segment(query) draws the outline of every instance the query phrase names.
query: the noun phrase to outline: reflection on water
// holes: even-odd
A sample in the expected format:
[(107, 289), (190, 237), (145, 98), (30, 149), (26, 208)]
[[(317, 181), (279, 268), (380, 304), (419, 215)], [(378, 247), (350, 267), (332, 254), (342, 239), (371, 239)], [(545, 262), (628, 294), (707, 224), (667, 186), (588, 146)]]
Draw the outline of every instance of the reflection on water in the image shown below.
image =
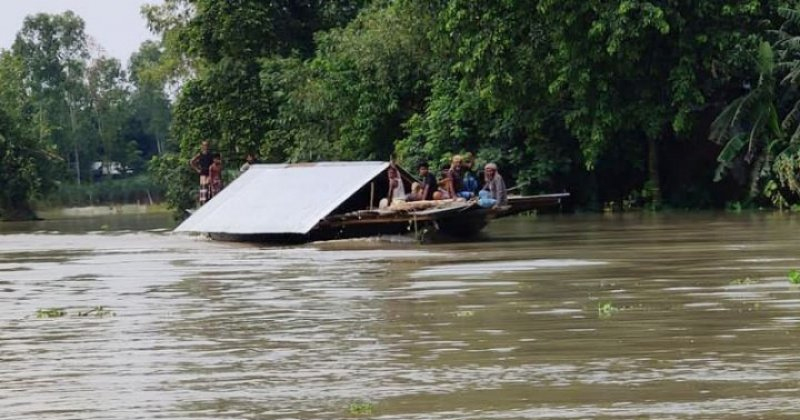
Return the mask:
[[(357, 400), (372, 403), (372, 413), (362, 417), (386, 419), (795, 418), (800, 414), (800, 329), (800, 288), (789, 284), (785, 273), (799, 267), (797, 219), (782, 215), (645, 215), (515, 218), (494, 222), (481, 242), (418, 245), (404, 241), (348, 241), (285, 247), (222, 243), (168, 233), (168, 218), (110, 218), (0, 226), (0, 356), (0, 419), (79, 419), (167, 418), (172, 419), (334, 419), (356, 417), (347, 408)], [(35, 317), (39, 308), (64, 308), (68, 315), (50, 320)], [(77, 316), (98, 305), (113, 310), (115, 316)], [(616, 309), (603, 317), (601, 304)]]

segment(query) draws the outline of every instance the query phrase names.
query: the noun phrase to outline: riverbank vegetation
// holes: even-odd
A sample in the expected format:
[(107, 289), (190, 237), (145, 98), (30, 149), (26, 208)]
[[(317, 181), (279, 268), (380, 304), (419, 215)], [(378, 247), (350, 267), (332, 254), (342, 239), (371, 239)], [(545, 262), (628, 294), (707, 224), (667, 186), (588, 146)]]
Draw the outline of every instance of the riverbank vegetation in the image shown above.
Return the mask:
[[(166, 188), (165, 199), (177, 210), (193, 206), (196, 180), (185, 163), (208, 138), (230, 168), (238, 166), (247, 153), (257, 153), (261, 162), (386, 159), (393, 155), (410, 168), (421, 158), (442, 166), (452, 153), (475, 153), (479, 162), (496, 161), (507, 180), (529, 192), (570, 191), (574, 205), (586, 208), (663, 207), (698, 208), (723, 207), (728, 203), (788, 208), (800, 201), (800, 125), (798, 37), (800, 17), (794, 2), (779, 0), (660, 2), (625, 0), (498, 1), (416, 0), (257, 1), (165, 0), (161, 5), (146, 6), (142, 12), (161, 41), (145, 43), (125, 71), (115, 59), (87, 59), (80, 18), (70, 14), (29, 18), (11, 51), (4, 52), (0, 64), (0, 96), (18, 99), (0, 106), (0, 139), (13, 137), (10, 168), (19, 165), (30, 169), (12, 172), (16, 183), (5, 191), (0, 209), (19, 207), (31, 196), (52, 188), (53, 180), (86, 182), (88, 163), (98, 160), (141, 169), (150, 161), (150, 175)], [(61, 48), (50, 52), (40, 40), (50, 33)], [(163, 93), (174, 87), (174, 98)]]
[(163, 199), (165, 189), (162, 185), (155, 183), (153, 179), (145, 174), (141, 174), (119, 179), (103, 179), (78, 185), (74, 183), (63, 183), (55, 187), (48, 193), (32, 201), (37, 209), (47, 209), (67, 207), (81, 207), (120, 204), (131, 204), (152, 205), (156, 203), (160, 203)]
[[(170, 104), (163, 84), (150, 74), (149, 69), (160, 60), (161, 50), (157, 43), (147, 42), (131, 58), (128, 66), (124, 69), (119, 60), (105, 56), (99, 47), (93, 46), (84, 30), (84, 20), (71, 12), (55, 15), (39, 14), (26, 17), (11, 49), (0, 51), (0, 213), (3, 218), (20, 219), (35, 217), (30, 204), (33, 199), (52, 201), (48, 194), (54, 192), (90, 192), (112, 178), (121, 178), (144, 173), (148, 159), (165, 151), (170, 118)], [(85, 198), (77, 196), (64, 200), (82, 202)]]

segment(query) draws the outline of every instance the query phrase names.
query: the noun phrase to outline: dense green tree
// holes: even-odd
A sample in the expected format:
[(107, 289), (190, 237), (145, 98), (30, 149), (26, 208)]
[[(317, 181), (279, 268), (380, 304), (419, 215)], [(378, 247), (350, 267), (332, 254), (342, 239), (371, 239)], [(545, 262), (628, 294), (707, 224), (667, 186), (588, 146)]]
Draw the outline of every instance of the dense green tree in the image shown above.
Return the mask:
[[(186, 79), (176, 104), (172, 130), (186, 159), (204, 137), (213, 139), (229, 161), (246, 152), (259, 150), (263, 160), (385, 159), (394, 151), (406, 165), (425, 158), (442, 165), (454, 152), (476, 152), (481, 161), (499, 161), (507, 177), (534, 191), (561, 189), (578, 190), (580, 200), (618, 201), (639, 196), (659, 205), (665, 190), (670, 201), (708, 192), (713, 173), (712, 144), (705, 142), (713, 116), (727, 100), (738, 95), (756, 64), (752, 59), (783, 0), (749, 0), (732, 4), (724, 0), (668, 1), (529, 1), (412, 0), (361, 2), (227, 2), (171, 0), (145, 10), (153, 28), (161, 31), (167, 49), (160, 62)], [(679, 162), (693, 162), (689, 171)]]
[(750, 185), (750, 198), (756, 198), (762, 194), (768, 198), (778, 207), (783, 207), (797, 200), (800, 195), (800, 96), (800, 38), (796, 33), (800, 24), (800, 11), (784, 8), (778, 12), (787, 20), (774, 33), (773, 45), (763, 42), (756, 57), (757, 69), (753, 82), (748, 85), (744, 94), (732, 101), (715, 119), (710, 135), (711, 139), (724, 145), (718, 157), (717, 180), (733, 169), (744, 167), (748, 170)]
[[(695, 123), (708, 127), (706, 110), (732, 94), (753, 66), (750, 57), (763, 37), (764, 20), (774, 18), (779, 1), (731, 2), (711, 0), (686, 2), (614, 1), (501, 1), (474, 2), (450, 0), (439, 15), (438, 44), (455, 53), (448, 71), (437, 78), (428, 111), (414, 131), (424, 141), (456, 146), (454, 150), (477, 147), (471, 142), (492, 139), (496, 155), (528, 177), (537, 173), (549, 179), (557, 169), (579, 170), (568, 162), (579, 158), (587, 169), (602, 172), (628, 165), (649, 179), (645, 191), (656, 204), (661, 200), (660, 152), (681, 141), (696, 140)], [(579, 143), (581, 155), (572, 155), (571, 137)], [(710, 179), (710, 170), (701, 175)], [(513, 156), (523, 157), (515, 163)]]
[[(4, 198), (2, 206), (6, 212), (24, 216), (31, 198), (47, 191), (53, 186), (65, 191), (81, 191), (69, 184), (96, 179), (96, 164), (101, 161), (107, 167), (115, 167), (114, 175), (125, 168), (143, 169), (143, 159), (162, 152), (167, 146), (170, 118), (170, 102), (166, 92), (167, 84), (176, 80), (168, 76), (164, 69), (162, 49), (158, 43), (146, 42), (131, 59), (130, 80), (117, 60), (104, 57), (90, 58), (83, 20), (71, 12), (56, 15), (40, 14), (27, 16), (10, 52), (2, 50), (2, 75), (0, 79), (3, 137), (2, 152), (4, 164), (0, 168)], [(14, 212), (7, 209), (17, 202)]]
[(285, 156), (284, 151), (269, 147), (266, 141), (275, 127), (279, 104), (274, 101), (274, 96), (263, 89), (261, 83), (262, 60), (283, 56), (309, 57), (315, 50), (314, 33), (346, 22), (356, 14), (362, 2), (357, 0), (323, 1), (319, 0), (266, 2), (254, 0), (223, 2), (211, 0), (166, 1), (162, 6), (145, 8), (151, 27), (159, 31), (167, 51), (165, 55), (168, 71), (191, 76), (183, 84), (173, 109), (172, 132), (180, 146), (181, 156), (187, 160), (203, 139), (211, 139), (214, 149), (221, 152), (228, 162), (238, 162), (246, 153), (261, 150), (264, 160), (282, 160)]
[(81, 157), (82, 148), (81, 139), (78, 135), (78, 112), (85, 104), (85, 91), (83, 82), (87, 60), (89, 56), (83, 20), (72, 12), (68, 11), (62, 14), (51, 15), (43, 13), (26, 17), (13, 45), (13, 53), (23, 61), (23, 78), (26, 87), (31, 93), (32, 101), (36, 111), (37, 137), (57, 146), (59, 154), (74, 167), (76, 175), (75, 179), (80, 183), (81, 175)]
[(171, 105), (166, 92), (168, 80), (162, 75), (162, 62), (164, 55), (161, 44), (153, 41), (145, 41), (135, 53), (131, 56), (129, 68), (129, 77), (134, 89), (130, 99), (130, 103), (132, 114), (127, 124), (125, 137), (135, 140), (145, 159), (166, 152), (171, 116)]
[[(549, 98), (542, 59), (546, 56), (548, 43), (543, 34), (546, 24), (532, 2), (485, 2), (475, 3), (448, 0), (435, 9), (436, 27), (429, 34), (437, 64), (431, 85), (432, 90), (424, 111), (416, 114), (408, 123), (409, 134), (398, 146), (402, 155), (434, 158), (444, 165), (449, 155), (459, 152), (476, 152), (482, 161), (497, 161), (506, 174), (529, 184), (535, 176), (540, 183), (554, 178), (554, 174), (570, 164), (564, 149), (574, 148), (574, 144), (563, 132), (556, 103)], [(560, 135), (559, 141), (548, 141), (551, 137)]]
[(271, 128), (278, 107), (261, 88), (260, 61), (270, 57), (296, 55), (300, 57), (309, 57), (315, 50), (314, 33), (346, 22), (356, 14), (363, 1), (353, 0), (322, 1), (318, 0), (265, 2), (253, 0), (222, 2), (207, 0), (171, 0), (160, 6), (147, 7), (144, 11), (152, 27), (161, 33), (167, 50), (165, 57), (174, 69), (185, 69), (184, 74), (192, 73), (192, 77), (184, 85), (176, 102), (173, 131), (186, 154), (191, 152), (204, 137), (214, 139), (218, 149), (228, 154), (238, 154), (259, 149)]
[(13, 220), (28, 219), (35, 217), (30, 205), (31, 198), (38, 193), (46, 192), (52, 185), (52, 169), (56, 167), (57, 156), (51, 148), (37, 138), (32, 130), (34, 122), (26, 117), (26, 109), (29, 105), (26, 89), (22, 82), (24, 73), (23, 62), (8, 52), (0, 52), (0, 218)]
[(433, 22), (419, 3), (403, 1), (374, 5), (366, 9), (353, 21), (344, 28), (338, 28), (319, 34), (317, 54), (313, 59), (303, 62), (296, 60), (266, 60), (262, 72), (262, 86), (280, 110), (268, 147), (281, 147), (290, 160), (351, 159), (389, 159), (395, 148), (395, 142), (403, 137), (404, 125), (414, 114), (422, 111), (430, 90), (429, 81), (432, 73), (433, 59), (426, 33), (433, 29)]
[[(764, 19), (774, 18), (778, 2), (754, 0), (732, 3), (725, 1), (668, 2), (663, 3), (622, 0), (613, 2), (575, 2), (573, 11), (563, 3), (549, 2), (541, 8), (549, 19), (572, 18), (567, 25), (557, 27), (553, 39), (555, 48), (550, 56), (555, 62), (549, 88), (552, 92), (565, 94), (569, 101), (569, 108), (565, 114), (566, 125), (580, 140), (588, 166), (594, 164), (608, 143), (620, 137), (631, 137), (647, 143), (648, 191), (656, 205), (660, 202), (661, 188), (659, 151), (664, 143), (687, 138), (702, 109), (735, 87), (753, 66), (748, 56), (756, 50), (763, 35)], [(575, 33), (587, 34), (576, 38)]]
[[(76, 181), (88, 178), (88, 164), (99, 159), (137, 166), (138, 157), (159, 156), (151, 165), (165, 183), (175, 175), (187, 182), (170, 200), (191, 200), (191, 176), (185, 163), (202, 139), (209, 139), (234, 167), (246, 152), (258, 152), (262, 161), (295, 161), (329, 159), (386, 159), (393, 153), (407, 166), (422, 158), (443, 165), (453, 153), (475, 152), (480, 162), (497, 161), (508, 180), (530, 191), (571, 190), (581, 203), (631, 200), (705, 205), (764, 193), (780, 206), (798, 199), (798, 80), (797, 25), (800, 20), (788, 0), (697, 0), (687, 1), (591, 0), (486, 0), (412, 0), (260, 1), (168, 0), (142, 10), (162, 41), (145, 43), (132, 57), (126, 74), (114, 59), (89, 60), (82, 19), (71, 13), (28, 16), (4, 65), (6, 74), (20, 82), (0, 81), (6, 94), (19, 91), (19, 98), (3, 104), (4, 148), (25, 144), (36, 160), (59, 156), (48, 168), (74, 168)], [(35, 182), (20, 190), (28, 197), (43, 188)]]
[(87, 71), (87, 80), (90, 103), (93, 114), (93, 120), (99, 142), (98, 153), (104, 164), (110, 166), (111, 162), (118, 162), (125, 166), (129, 166), (137, 160), (138, 150), (135, 143), (125, 142), (122, 136), (122, 130), (129, 113), (129, 93), (125, 86), (126, 78), (117, 59), (102, 57), (93, 61)]

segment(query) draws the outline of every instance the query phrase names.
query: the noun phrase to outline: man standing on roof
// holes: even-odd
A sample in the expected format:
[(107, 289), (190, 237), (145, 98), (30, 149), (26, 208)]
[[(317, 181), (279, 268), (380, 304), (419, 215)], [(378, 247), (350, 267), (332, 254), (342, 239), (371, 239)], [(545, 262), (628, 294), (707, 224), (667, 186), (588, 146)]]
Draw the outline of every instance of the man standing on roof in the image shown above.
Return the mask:
[(200, 205), (202, 205), (208, 200), (209, 190), (209, 169), (213, 162), (213, 157), (209, 149), (209, 140), (203, 140), (201, 144), (201, 151), (190, 160), (190, 165), (199, 175), (199, 184), (200, 186), (198, 200)]
[(209, 184), (208, 198), (209, 200), (215, 196), (220, 192), (223, 187), (222, 176), (222, 168), (221, 155), (218, 153), (213, 153), (213, 163), (209, 166), (208, 186)]

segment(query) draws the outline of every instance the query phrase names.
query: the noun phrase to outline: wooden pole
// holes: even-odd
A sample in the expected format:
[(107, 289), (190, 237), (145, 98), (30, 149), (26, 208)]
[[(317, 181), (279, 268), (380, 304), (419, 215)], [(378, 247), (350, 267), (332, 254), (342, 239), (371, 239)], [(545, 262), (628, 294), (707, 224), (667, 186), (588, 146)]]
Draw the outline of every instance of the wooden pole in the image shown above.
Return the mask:
[(370, 199), (369, 210), (373, 210), (374, 201), (375, 187), (374, 181), (373, 180), (370, 184)]

